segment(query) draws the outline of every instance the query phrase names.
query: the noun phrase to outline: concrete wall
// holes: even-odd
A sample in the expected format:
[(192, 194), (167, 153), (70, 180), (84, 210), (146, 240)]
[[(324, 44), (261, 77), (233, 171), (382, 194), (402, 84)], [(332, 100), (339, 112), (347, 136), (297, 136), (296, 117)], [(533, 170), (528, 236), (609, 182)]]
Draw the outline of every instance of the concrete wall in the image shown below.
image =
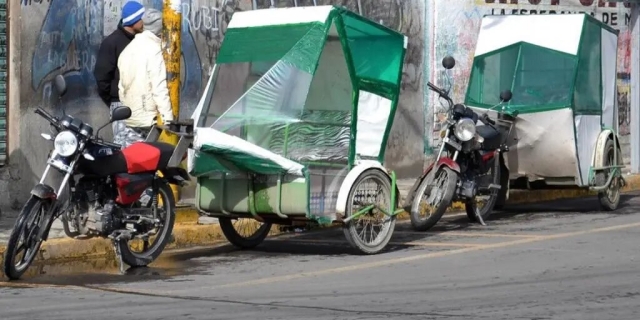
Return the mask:
[[(103, 38), (115, 29), (124, 0), (11, 0), (11, 66), (10, 147), (9, 166), (0, 169), (0, 206), (19, 208), (28, 196), (30, 188), (37, 182), (44, 168), (47, 155), (52, 145), (40, 137), (40, 132), (47, 132), (45, 121), (33, 113), (38, 105), (59, 116), (63, 111), (83, 119), (97, 127), (108, 119), (108, 109), (97, 96), (92, 71), (96, 61), (96, 53)], [(234, 12), (259, 8), (333, 4), (345, 6), (387, 26), (404, 32), (410, 39), (403, 80), (403, 93), (388, 146), (387, 157), (389, 166), (397, 170), (400, 176), (413, 176), (420, 171), (423, 161), (424, 122), (422, 89), (424, 34), (424, 1), (382, 0), (183, 0), (182, 8), (183, 16), (182, 48), (183, 52), (181, 102), (181, 116), (190, 116), (203, 89), (211, 67), (214, 62), (228, 23)], [(54, 76), (61, 73), (65, 75), (69, 88), (68, 93), (60, 102), (51, 82)], [(162, 0), (143, 0), (144, 5), (161, 8)], [(107, 127), (104, 131), (104, 136), (110, 137), (112, 131)]]
[[(489, 14), (557, 14), (586, 12), (620, 31), (619, 37), (618, 64), (618, 94), (620, 135), (624, 144), (625, 164), (629, 164), (630, 84), (631, 65), (630, 61), (631, 49), (631, 32), (629, 28), (631, 17), (630, 5), (621, 3), (607, 2), (596, 0), (456, 0), (440, 1), (428, 0), (432, 8), (427, 8), (427, 20), (432, 31), (430, 35), (430, 59), (426, 68), (431, 71), (428, 78), (435, 83), (444, 83), (444, 74), (440, 59), (447, 55), (451, 55), (458, 61), (453, 71), (454, 101), (463, 101), (466, 90), (482, 16)], [(431, 107), (426, 108), (428, 118), (425, 133), (425, 145), (432, 147), (438, 144), (439, 119), (443, 116), (437, 112), (438, 103), (430, 92), (424, 91), (429, 96), (424, 99)]]

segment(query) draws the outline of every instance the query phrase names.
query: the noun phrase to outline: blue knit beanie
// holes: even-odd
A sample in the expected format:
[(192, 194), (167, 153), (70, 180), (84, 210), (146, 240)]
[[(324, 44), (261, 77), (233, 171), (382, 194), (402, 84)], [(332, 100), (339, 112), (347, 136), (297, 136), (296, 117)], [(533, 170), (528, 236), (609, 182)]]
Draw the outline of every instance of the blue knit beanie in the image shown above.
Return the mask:
[(124, 6), (122, 10), (122, 26), (131, 26), (141, 20), (145, 10), (144, 6), (140, 3), (136, 1), (128, 1)]

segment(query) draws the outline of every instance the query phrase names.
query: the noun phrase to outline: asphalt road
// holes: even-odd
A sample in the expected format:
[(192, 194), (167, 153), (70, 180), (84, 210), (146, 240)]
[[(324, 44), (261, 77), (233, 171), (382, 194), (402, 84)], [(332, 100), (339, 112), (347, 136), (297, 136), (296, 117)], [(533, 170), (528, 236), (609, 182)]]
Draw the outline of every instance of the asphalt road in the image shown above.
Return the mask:
[(467, 224), (466, 217), (452, 217), (440, 223), (432, 233), (414, 233), (407, 223), (400, 223), (388, 252), (373, 256), (353, 255), (339, 230), (313, 232), (269, 240), (252, 251), (238, 251), (227, 246), (169, 253), (150, 268), (130, 270), (126, 275), (118, 275), (113, 263), (108, 261), (34, 267), (38, 274), (19, 282), (0, 283), (0, 319), (373, 319), (597, 319), (640, 319), (640, 275), (638, 247), (640, 236), (640, 193), (624, 196), (622, 207), (614, 213), (596, 212), (597, 202), (593, 200), (576, 200), (510, 208), (512, 212), (497, 214), (487, 227)]

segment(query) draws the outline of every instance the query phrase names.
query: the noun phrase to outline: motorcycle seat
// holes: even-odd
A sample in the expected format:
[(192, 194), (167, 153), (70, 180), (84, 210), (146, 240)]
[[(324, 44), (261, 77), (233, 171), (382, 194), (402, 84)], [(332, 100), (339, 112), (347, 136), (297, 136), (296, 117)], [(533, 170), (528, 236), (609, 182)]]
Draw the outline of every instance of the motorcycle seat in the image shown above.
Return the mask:
[(501, 136), (500, 132), (491, 126), (485, 125), (481, 125), (476, 127), (476, 133), (484, 139), (482, 146), (482, 150), (488, 151), (496, 149), (500, 147), (501, 141)]
[(108, 176), (122, 173), (133, 174), (153, 172), (159, 170), (165, 169), (173, 153), (175, 147), (170, 144), (159, 142), (137, 142), (121, 150), (114, 150), (113, 153), (107, 156), (97, 157), (92, 161), (81, 158), (81, 170), (87, 173), (100, 176)]
[(126, 173), (133, 174), (158, 170), (166, 168), (174, 150), (174, 146), (170, 144), (161, 142), (137, 142), (127, 147), (122, 150), (127, 169)]

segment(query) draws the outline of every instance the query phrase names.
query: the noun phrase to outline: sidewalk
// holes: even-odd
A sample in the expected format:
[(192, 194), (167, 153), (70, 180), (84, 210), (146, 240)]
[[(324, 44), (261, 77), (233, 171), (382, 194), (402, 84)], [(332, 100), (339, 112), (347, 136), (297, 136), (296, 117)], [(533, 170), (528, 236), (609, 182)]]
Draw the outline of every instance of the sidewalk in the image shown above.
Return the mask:
[[(173, 234), (167, 249), (203, 246), (226, 241), (215, 218), (200, 217), (192, 206), (178, 208)], [(61, 260), (82, 259), (113, 255), (113, 251), (109, 240), (103, 239), (78, 240), (68, 239), (64, 233), (61, 222), (57, 220), (53, 224), (48, 241), (44, 243), (38, 258), (40, 260)], [(568, 198), (576, 198), (595, 195), (595, 193), (582, 190), (551, 190), (521, 191), (517, 190), (511, 192), (508, 202), (512, 204), (521, 203), (531, 203)], [(18, 213), (17, 211), (3, 211), (0, 217), (0, 253), (4, 252), (4, 248)], [(398, 180), (398, 188), (400, 192), (400, 199), (402, 204), (415, 180), (411, 179)], [(627, 186), (624, 191), (640, 190), (640, 175), (625, 175)], [(460, 210), (464, 207), (459, 203), (452, 205), (452, 211)], [(400, 219), (408, 219), (408, 214), (401, 214)], [(272, 228), (272, 234), (280, 233), (277, 228)]]

